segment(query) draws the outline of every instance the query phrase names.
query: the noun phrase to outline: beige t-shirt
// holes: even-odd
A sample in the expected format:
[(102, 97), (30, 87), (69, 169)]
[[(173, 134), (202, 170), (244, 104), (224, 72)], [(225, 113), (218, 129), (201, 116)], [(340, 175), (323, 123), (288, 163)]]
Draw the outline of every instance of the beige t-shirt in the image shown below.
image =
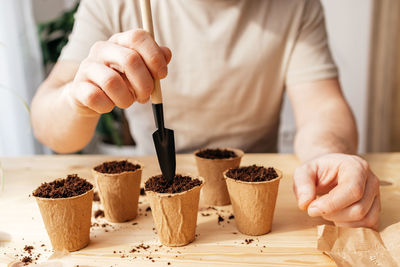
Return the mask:
[[(163, 94), (166, 127), (174, 129), (177, 152), (189, 152), (202, 147), (238, 147), (248, 152), (276, 152), (279, 117), (285, 86), (329, 78), (337, 76), (337, 71), (329, 50), (322, 7), (318, 0), (152, 0), (153, 17), (155, 30), (155, 38), (158, 43), (169, 47), (173, 54), (168, 77), (161, 82)], [(140, 5), (139, 0), (83, 0), (76, 16), (76, 22), (68, 44), (64, 49), (61, 58), (71, 60), (81, 61), (87, 56), (90, 48), (96, 41), (106, 40), (115, 33), (141, 27)], [(134, 103), (126, 112), (132, 134), (137, 143), (136, 154), (155, 154), (151, 135), (155, 129), (154, 121), (150, 102), (144, 105)]]

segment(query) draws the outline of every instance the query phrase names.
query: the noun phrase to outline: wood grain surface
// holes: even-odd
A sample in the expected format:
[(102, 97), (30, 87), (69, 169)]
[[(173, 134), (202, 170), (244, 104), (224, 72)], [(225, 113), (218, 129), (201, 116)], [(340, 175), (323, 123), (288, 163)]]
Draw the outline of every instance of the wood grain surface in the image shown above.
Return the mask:
[[(214, 266), (335, 266), (333, 261), (316, 249), (317, 234), (316, 225), (329, 223), (319, 218), (311, 218), (298, 209), (292, 189), (292, 173), (299, 163), (294, 155), (270, 154), (246, 154), (242, 161), (242, 165), (256, 164), (275, 167), (283, 171), (284, 177), (281, 181), (272, 230), (269, 234), (257, 237), (252, 237), (240, 234), (236, 229), (234, 219), (228, 219), (232, 213), (231, 206), (211, 208), (204, 206), (200, 207), (195, 241), (188, 246), (177, 248), (161, 247), (154, 229), (151, 211), (145, 211), (149, 205), (144, 195), (140, 197), (139, 216), (134, 220), (126, 223), (101, 226), (106, 221), (102, 218), (92, 218), (92, 222), (100, 224), (91, 228), (91, 241), (88, 247), (61, 257), (51, 251), (51, 246), (34, 198), (29, 196), (33, 190), (43, 182), (75, 173), (93, 182), (90, 168), (106, 160), (121, 159), (121, 157), (99, 156), (38, 156), (15, 158), (0, 158), (3, 168), (5, 184), (0, 196), (0, 264), (11, 265), (28, 253), (23, 251), (25, 244), (34, 246), (33, 255), (41, 254), (37, 263), (41, 266)], [(373, 154), (365, 156), (370, 163), (372, 169), (381, 180), (382, 209), (381, 218), (381, 229), (400, 220), (400, 152), (389, 154)], [(193, 155), (177, 155), (177, 172), (198, 174)], [(156, 157), (133, 157), (144, 164), (142, 182), (152, 175), (159, 173)], [(94, 202), (93, 211), (101, 207), (99, 203)], [(141, 244), (150, 248), (135, 248)], [(224, 219), (218, 223), (218, 214)], [(136, 252), (129, 252), (134, 248)]]

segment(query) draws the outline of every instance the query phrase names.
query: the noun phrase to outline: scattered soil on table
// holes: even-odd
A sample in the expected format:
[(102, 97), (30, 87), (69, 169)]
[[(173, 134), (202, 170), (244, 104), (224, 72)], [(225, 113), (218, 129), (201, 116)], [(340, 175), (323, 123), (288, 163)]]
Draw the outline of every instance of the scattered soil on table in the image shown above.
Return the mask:
[(100, 202), (100, 198), (98, 192), (94, 192), (93, 199), (94, 202)]
[(25, 245), (23, 249), (23, 253), (27, 253), (29, 255), (22, 255), (24, 254), (18, 255), (18, 254), (14, 256), (18, 257), (23, 257), (19, 260), (23, 263), (24, 266), (33, 263), (37, 264), (36, 263), (35, 261), (36, 261), (40, 258), (41, 254), (39, 252), (37, 255), (33, 255), (33, 253), (34, 247), (31, 245)]
[(278, 177), (278, 175), (274, 168), (271, 167), (267, 168), (259, 166), (253, 165), (251, 166), (234, 168), (229, 170), (226, 174), (227, 177), (237, 180), (248, 182), (256, 182), (269, 181), (274, 179)]
[(94, 216), (96, 218), (101, 217), (102, 219), (105, 215), (103, 210), (99, 209), (95, 211)]
[(188, 176), (184, 176), (177, 174), (171, 183), (162, 176), (163, 175), (154, 176), (148, 179), (145, 184), (145, 191), (151, 191), (159, 193), (178, 193), (190, 190), (191, 189), (202, 184), (202, 182), (198, 179), (193, 179)]
[(237, 155), (234, 151), (226, 149), (203, 149), (196, 153), (196, 156), (203, 158), (210, 159), (224, 159), (233, 158), (237, 157)]
[(30, 256), (24, 256), (21, 261), (22, 263), (23, 261), (24, 265), (29, 265), (27, 264), (32, 263), (33, 260), (32, 259)]
[(233, 214), (232, 214), (227, 218), (231, 220), (235, 218)]
[(254, 240), (255, 239), (245, 239), (245, 243), (247, 244), (251, 244)]
[(24, 250), (25, 251), (29, 253), (30, 254), (32, 254), (32, 249), (33, 251), (34, 247), (30, 245), (28, 246), (29, 245), (25, 245)]
[(67, 178), (63, 179), (57, 179), (52, 182), (48, 183), (44, 183), (40, 186), (33, 192), (33, 196), (37, 197), (46, 198), (66, 198), (80, 195), (85, 193), (93, 188), (92, 184), (81, 178), (77, 174), (67, 175)]
[(134, 164), (126, 160), (122, 160), (124, 161), (111, 161), (105, 162), (95, 167), (94, 170), (101, 173), (114, 174), (131, 171), (131, 172), (135, 171), (140, 168), (140, 165), (136, 164)]

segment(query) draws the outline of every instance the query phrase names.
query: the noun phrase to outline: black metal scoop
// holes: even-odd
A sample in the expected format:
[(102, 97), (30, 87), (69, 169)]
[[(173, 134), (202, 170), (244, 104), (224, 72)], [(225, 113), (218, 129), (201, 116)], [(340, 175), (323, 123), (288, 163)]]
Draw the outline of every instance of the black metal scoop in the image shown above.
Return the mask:
[(152, 104), (157, 130), (152, 134), (155, 147), (160, 168), (164, 178), (171, 182), (174, 179), (176, 170), (176, 159), (174, 137), (174, 131), (170, 129), (165, 128), (164, 125), (163, 107), (162, 103), (158, 104)]
[[(159, 80), (155, 79), (154, 82), (154, 89), (151, 96), (151, 100), (153, 105), (153, 111), (157, 129), (153, 134), (153, 138), (159, 164), (163, 177), (167, 179), (171, 183), (175, 177), (176, 165), (175, 145), (174, 140), (174, 134), (173, 130), (164, 127), (164, 120), (161, 88)], [(144, 29), (150, 33), (154, 38), (152, 17), (151, 10), (150, 0), (140, 0), (141, 8), (142, 21)]]

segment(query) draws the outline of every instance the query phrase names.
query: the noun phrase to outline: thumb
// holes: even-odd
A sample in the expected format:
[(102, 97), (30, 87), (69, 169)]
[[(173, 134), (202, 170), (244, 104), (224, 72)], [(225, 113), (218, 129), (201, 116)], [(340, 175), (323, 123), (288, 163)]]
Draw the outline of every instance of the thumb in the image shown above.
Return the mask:
[(294, 184), (293, 188), (297, 199), (298, 205), (301, 210), (306, 210), (308, 206), (316, 197), (316, 183), (317, 177), (315, 169), (309, 164), (304, 164), (296, 169), (294, 175)]
[(168, 47), (162, 46), (160, 46), (160, 48), (162, 51), (164, 55), (165, 61), (166, 59), (167, 65), (171, 60), (172, 56), (172, 52), (171, 51)]

